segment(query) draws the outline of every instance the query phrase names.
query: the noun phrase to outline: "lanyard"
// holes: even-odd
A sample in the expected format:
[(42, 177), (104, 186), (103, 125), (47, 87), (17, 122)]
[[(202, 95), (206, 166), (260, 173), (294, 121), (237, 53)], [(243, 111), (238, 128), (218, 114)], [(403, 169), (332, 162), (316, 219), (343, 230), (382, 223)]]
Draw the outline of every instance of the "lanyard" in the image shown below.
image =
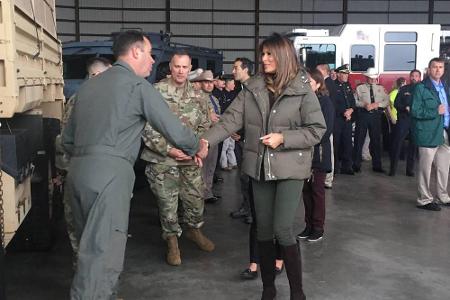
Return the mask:
[(210, 102), (213, 104), (215, 113), (218, 114), (219, 114), (218, 108), (217, 105), (213, 99), (211, 95), (210, 96)]

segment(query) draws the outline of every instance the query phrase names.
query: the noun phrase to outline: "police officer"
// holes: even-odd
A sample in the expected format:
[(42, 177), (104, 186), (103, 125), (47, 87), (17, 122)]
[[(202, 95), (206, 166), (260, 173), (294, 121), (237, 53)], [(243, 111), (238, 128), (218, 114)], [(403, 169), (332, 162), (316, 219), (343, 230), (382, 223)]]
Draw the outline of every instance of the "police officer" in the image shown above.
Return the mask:
[(409, 137), (407, 153), (406, 176), (414, 176), (414, 169), (415, 157), (417, 150), (417, 146), (412, 142), (410, 110), (413, 91), (417, 83), (420, 83), (421, 79), (421, 72), (416, 69), (410, 72), (410, 84), (401, 87), (395, 100), (394, 105), (397, 111), (397, 122), (393, 132), (392, 145), (390, 156), (390, 167), (389, 176), (395, 176), (398, 162), (402, 146), (406, 138)]
[[(221, 111), (219, 101), (216, 97), (211, 94), (214, 88), (214, 79), (212, 71), (206, 70), (199, 74), (199, 75), (190, 81), (194, 84), (199, 84), (202, 91), (207, 98), (208, 103), (209, 107), (209, 112), (211, 124), (216, 124), (219, 120)], [(214, 173), (216, 168), (218, 155), (218, 146), (212, 146), (208, 152), (208, 156), (204, 159), (203, 164), (202, 173), (203, 179), (205, 186), (205, 191), (204, 195), (205, 203), (214, 203), (218, 201), (221, 197), (213, 194), (213, 183)]]
[[(145, 146), (141, 158), (149, 163), (145, 172), (152, 191), (157, 198), (163, 239), (167, 242), (167, 253), (166, 260), (169, 265), (181, 265), (181, 259), (177, 238), (181, 236), (182, 230), (178, 222), (178, 200), (182, 202), (184, 213), (184, 220), (188, 227), (186, 237), (195, 242), (200, 249), (209, 252), (214, 251), (214, 244), (199, 231), (204, 222), (203, 218), (204, 204), (203, 198), (204, 188), (201, 171), (192, 158), (176, 147), (155, 130), (148, 123), (144, 129), (143, 138)], [(193, 85), (186, 79), (191, 68), (191, 58), (187, 52), (181, 50), (174, 53), (170, 61), (171, 76), (155, 84), (155, 88), (160, 92), (174, 114), (178, 116), (184, 125), (200, 135), (210, 127), (210, 122), (208, 100), (202, 92), (194, 90)]]
[(335, 172), (343, 174), (354, 175), (352, 167), (352, 119), (355, 112), (355, 100), (352, 89), (348, 82), (348, 77), (350, 72), (347, 64), (336, 69), (337, 77), (335, 81), (336, 87), (336, 95), (334, 101), (335, 111), (336, 115), (335, 119), (333, 136), (335, 163)]
[(133, 166), (138, 154), (141, 142), (141, 135), (146, 120), (175, 146), (193, 156), (205, 157), (207, 152), (207, 143), (198, 139), (191, 130), (184, 126), (172, 112), (161, 96), (145, 79), (150, 73), (153, 60), (151, 54), (152, 47), (149, 39), (140, 32), (134, 31), (127, 31), (118, 35), (113, 44), (113, 52), (117, 59), (112, 68), (85, 82), (78, 91), (73, 110), (62, 135), (63, 146), (71, 157), (66, 187), (73, 196), (71, 203), (76, 232), (79, 242), (78, 263), (71, 289), (71, 300), (100, 299), (110, 299), (117, 284), (123, 265), (127, 234), (130, 203), (135, 176)]
[(216, 77), (214, 81), (214, 88), (212, 93), (219, 101), (220, 104), (226, 100), (224, 92), (225, 84), (225, 80), (223, 75), (220, 75)]
[(381, 158), (381, 154), (382, 150), (381, 145), (381, 119), (384, 109), (390, 104), (389, 97), (382, 86), (377, 83), (378, 74), (374, 68), (368, 68), (365, 74), (363, 74), (366, 78), (367, 82), (358, 86), (356, 90), (356, 105), (358, 108), (358, 115), (356, 123), (354, 150), (354, 171), (359, 172), (361, 168), (362, 156), (362, 150), (367, 132), (369, 132), (370, 142), (369, 147), (372, 157), (372, 165), (373, 171), (383, 173)]

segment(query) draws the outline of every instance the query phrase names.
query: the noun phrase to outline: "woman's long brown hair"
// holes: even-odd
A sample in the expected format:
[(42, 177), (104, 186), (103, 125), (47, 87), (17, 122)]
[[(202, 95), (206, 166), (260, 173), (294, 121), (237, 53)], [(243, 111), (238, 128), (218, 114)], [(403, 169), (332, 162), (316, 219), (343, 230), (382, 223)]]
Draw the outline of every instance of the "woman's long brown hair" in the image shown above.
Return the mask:
[(289, 82), (295, 78), (300, 68), (294, 46), (291, 40), (277, 33), (274, 33), (260, 44), (259, 50), (260, 56), (264, 47), (270, 52), (276, 63), (276, 70), (275, 74), (264, 74), (266, 84), (268, 89), (273, 92), (275, 96), (279, 96), (284, 89), (285, 89)]
[(327, 88), (322, 74), (319, 70), (315, 69), (308, 71), (309, 76), (320, 85), (319, 89), (316, 92), (317, 95), (322, 96), (329, 96), (329, 92)]

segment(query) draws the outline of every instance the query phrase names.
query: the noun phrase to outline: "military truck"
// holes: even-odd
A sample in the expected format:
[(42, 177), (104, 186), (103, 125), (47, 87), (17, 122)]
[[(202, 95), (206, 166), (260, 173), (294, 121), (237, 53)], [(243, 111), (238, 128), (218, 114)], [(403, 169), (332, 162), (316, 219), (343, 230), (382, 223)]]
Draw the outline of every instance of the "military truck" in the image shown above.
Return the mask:
[(0, 228), (2, 249), (13, 244), (11, 240), (21, 240), (22, 244), (35, 249), (47, 249), (51, 243), (50, 224), (53, 216), (52, 193), (52, 177), (54, 150), (54, 138), (58, 134), (63, 110), (63, 80), (62, 47), (56, 33), (55, 0), (0, 0), (0, 161), (1, 168), (0, 177)]
[[(152, 83), (156, 82), (165, 77), (169, 72), (169, 61), (175, 50), (183, 49), (191, 55), (192, 59), (192, 70), (199, 68), (210, 70), (215, 74), (221, 74), (223, 70), (223, 56), (222, 52), (214, 49), (179, 43), (171, 42), (171, 38), (169, 33), (145, 33), (152, 43), (152, 56), (155, 61), (150, 76), (146, 79)], [(69, 42), (63, 43), (64, 76), (65, 82), (64, 93), (67, 99), (75, 92), (87, 76), (86, 69), (86, 61), (92, 57), (104, 57), (113, 62), (112, 46), (114, 37), (117, 33), (112, 33), (110, 39), (104, 40), (85, 42)]]

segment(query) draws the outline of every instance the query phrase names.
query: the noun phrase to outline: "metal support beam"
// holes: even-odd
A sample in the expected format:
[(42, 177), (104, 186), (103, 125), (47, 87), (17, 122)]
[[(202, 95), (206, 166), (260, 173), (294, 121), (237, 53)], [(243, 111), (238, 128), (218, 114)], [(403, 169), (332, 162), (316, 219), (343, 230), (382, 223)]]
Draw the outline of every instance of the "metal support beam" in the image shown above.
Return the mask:
[(342, 17), (342, 22), (343, 24), (347, 24), (348, 20), (348, 0), (343, 0)]
[(170, 26), (171, 24), (171, 19), (170, 15), (171, 9), (170, 0), (166, 0), (165, 3), (165, 17), (166, 15), (165, 22), (165, 31), (169, 33), (171, 30)]
[(434, 0), (429, 0), (428, 17), (428, 22), (429, 24), (433, 24), (434, 20)]
[(254, 44), (255, 48), (254, 51), (254, 55), (255, 75), (259, 70), (259, 55), (258, 51), (259, 45), (259, 41), (260, 27), (259, 29), (260, 23), (259, 19), (260, 13), (260, 5), (259, 0), (255, 0), (255, 30), (254, 35), (255, 33)]
[(79, 0), (74, 0), (75, 20), (75, 39), (76, 41), (80, 41), (80, 15), (79, 13), (80, 9)]

